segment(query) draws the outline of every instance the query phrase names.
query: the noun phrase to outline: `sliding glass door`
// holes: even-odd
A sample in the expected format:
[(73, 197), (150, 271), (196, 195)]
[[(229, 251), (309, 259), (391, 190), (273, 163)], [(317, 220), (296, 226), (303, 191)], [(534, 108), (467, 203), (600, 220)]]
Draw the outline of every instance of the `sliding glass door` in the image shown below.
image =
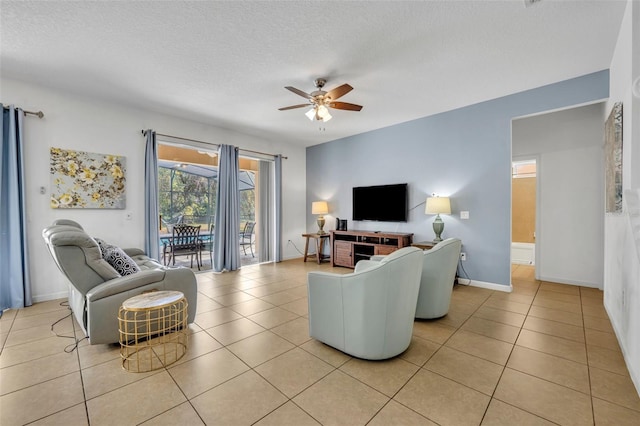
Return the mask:
[[(215, 236), (213, 226), (215, 222), (218, 164), (217, 152), (203, 148), (159, 141), (158, 150), (158, 164), (160, 228), (160, 252), (162, 256), (164, 246), (170, 239), (173, 226), (180, 223), (196, 225), (200, 225), (203, 241), (212, 241)], [(275, 196), (273, 188), (274, 174), (273, 161), (240, 155), (239, 166), (239, 190), (240, 212), (238, 235), (240, 242), (240, 265), (244, 266), (260, 262), (274, 262), (274, 220)], [(201, 270), (208, 270), (212, 268), (212, 243), (204, 243), (203, 248)]]

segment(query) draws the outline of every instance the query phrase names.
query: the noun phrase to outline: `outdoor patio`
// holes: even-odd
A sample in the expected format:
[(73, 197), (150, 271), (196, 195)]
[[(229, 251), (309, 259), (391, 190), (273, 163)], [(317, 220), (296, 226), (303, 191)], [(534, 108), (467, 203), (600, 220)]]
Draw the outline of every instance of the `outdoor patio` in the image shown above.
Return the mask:
[[(190, 256), (180, 256), (175, 259), (175, 266), (181, 266), (185, 267), (192, 269), (195, 273), (212, 270), (212, 265), (211, 261), (208, 251), (202, 253), (202, 264), (199, 271), (194, 258), (193, 267), (191, 268), (191, 260)], [(256, 264), (258, 263), (258, 257), (256, 252), (255, 254), (255, 245), (254, 250), (255, 257), (252, 256), (248, 248), (247, 249), (247, 253), (246, 256), (241, 248), (240, 250), (240, 266), (246, 266)], [(167, 266), (173, 266), (173, 261), (172, 263)]]

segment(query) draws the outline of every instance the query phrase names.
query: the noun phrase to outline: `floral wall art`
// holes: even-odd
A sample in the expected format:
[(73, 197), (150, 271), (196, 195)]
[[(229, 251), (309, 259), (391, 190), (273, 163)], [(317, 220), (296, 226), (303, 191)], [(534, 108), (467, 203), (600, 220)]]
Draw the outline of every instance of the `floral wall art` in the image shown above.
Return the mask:
[(50, 148), (51, 203), (51, 207), (55, 209), (71, 208), (98, 209), (125, 209), (125, 172), (126, 158), (122, 156), (61, 149), (62, 148)]
[(622, 211), (622, 154), (623, 150), (622, 131), (622, 102), (615, 103), (609, 116), (605, 123), (605, 167), (606, 213), (616, 213)]

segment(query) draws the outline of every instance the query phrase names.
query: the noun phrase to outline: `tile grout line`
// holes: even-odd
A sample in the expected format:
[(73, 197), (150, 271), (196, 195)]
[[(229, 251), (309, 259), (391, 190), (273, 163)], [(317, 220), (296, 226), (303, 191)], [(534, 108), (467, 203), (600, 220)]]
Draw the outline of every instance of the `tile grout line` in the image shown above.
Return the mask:
[[(85, 415), (87, 420), (87, 424), (90, 426), (90, 424), (86, 402), (86, 397), (82, 375), (82, 367), (80, 361), (79, 352), (77, 352), (76, 356), (78, 364), (78, 368), (77, 372), (80, 378), (80, 383), (83, 395), (83, 403), (85, 410)], [(67, 376), (74, 374), (77, 371), (73, 371), (64, 375), (52, 378), (9, 393), (17, 392), (26, 389)], [(74, 405), (66, 407), (29, 422), (26, 424), (31, 424), (42, 420), (46, 418), (64, 411), (73, 407)], [(77, 351), (80, 340), (76, 340), (76, 329), (72, 314), (68, 316), (71, 318), (72, 325), (73, 337), (76, 342), (76, 348), (73, 349)], [(67, 317), (65, 316), (51, 325), (52, 330), (55, 324), (56, 324)], [(65, 301), (63, 300), (59, 306), (64, 306)], [(55, 337), (70, 337), (68, 336), (60, 336), (56, 334)], [(45, 356), (37, 359), (47, 358)]]
[[(370, 423), (392, 400), (397, 403), (423, 417), (435, 423), (436, 421), (418, 412), (394, 399), (419, 372), (423, 369), (467, 388), (485, 395), (487, 395), (465, 384), (452, 379), (441, 374), (427, 369), (425, 369), (426, 364), (439, 352), (457, 331), (461, 330), (463, 325), (482, 307), (487, 300), (491, 297), (493, 293), (488, 295), (468, 317), (457, 327), (451, 327), (457, 329), (441, 343), (435, 342), (425, 338), (425, 339), (437, 344), (439, 344), (439, 348), (431, 354), (425, 362), (421, 365), (418, 368), (407, 380), (372, 417), (366, 424)], [(479, 358), (472, 354), (468, 354), (463, 351), (459, 351), (473, 357), (485, 360), (483, 358)], [(457, 350), (453, 348), (447, 347), (448, 349)], [(481, 420), (484, 419), (484, 413)], [(489, 396), (490, 402), (492, 397)], [(360, 382), (362, 383), (368, 386), (366, 383)], [(360, 380), (354, 377), (355, 380)], [(484, 360), (490, 362), (492, 361)], [(487, 406), (488, 409), (489, 404)]]
[(75, 323), (72, 310), (71, 319), (74, 334), (74, 338), (76, 341), (76, 345), (75, 350), (77, 358), (79, 370), (80, 381), (82, 389), (83, 399), (86, 417), (88, 426), (91, 426), (91, 420), (89, 414), (87, 401), (87, 397), (84, 382), (84, 378), (82, 372), (83, 368), (82, 367), (82, 363), (80, 357), (80, 349), (79, 342), (84, 339), (79, 340), (77, 339)]
[[(294, 399), (285, 394), (265, 377), (258, 372), (256, 368), (284, 354), (292, 351), (296, 349), (299, 349), (323, 362), (333, 368), (332, 370), (309, 385), (295, 395), (297, 396), (335, 371), (339, 369), (339, 367), (335, 367), (318, 357), (314, 354), (307, 351), (305, 349), (281, 336), (267, 328), (266, 328), (257, 335), (266, 331), (294, 345), (293, 347), (278, 355), (262, 362), (253, 367), (252, 367), (236, 354), (228, 348), (229, 345), (218, 342), (223, 346), (217, 350), (224, 348), (228, 351), (241, 362), (247, 366), (249, 369), (225, 381), (220, 383), (213, 387), (193, 397), (195, 398), (236, 378), (249, 371), (251, 371), (260, 377), (282, 395), (287, 400), (267, 413), (255, 422), (254, 423), (258, 422), (274, 412), (289, 402), (293, 403), (297, 407), (312, 418), (317, 421), (313, 416), (293, 401)], [(278, 324), (278, 326), (285, 324), (304, 317), (299, 315), (294, 312), (298, 317), (281, 324)], [(256, 323), (246, 316), (238, 312), (234, 311), (239, 314), (243, 318)], [(246, 337), (230, 344), (231, 345), (254, 336), (254, 335)], [(191, 403), (191, 399), (188, 399), (191, 405), (201, 419), (206, 424), (197, 411)], [(256, 296), (251, 296), (258, 300), (263, 300)], [(210, 337), (217, 341), (218, 341), (215, 337), (209, 334)], [(274, 305), (274, 307), (281, 307), (278, 305)], [(308, 340), (302, 343), (308, 343)], [(261, 327), (262, 325), (255, 323)], [(281, 291), (287, 291), (287, 289)], [(250, 315), (256, 314), (254, 313)]]
[[(206, 425), (206, 423), (199, 413), (193, 405), (191, 399), (187, 397), (184, 391), (179, 385), (167, 367), (168, 366), (163, 366), (163, 368), (167, 373), (176, 386), (180, 391), (183, 395), (195, 413), (202, 422), (202, 423)], [(164, 412), (158, 414), (148, 419), (143, 420), (140, 424), (144, 423), (178, 407), (183, 404), (181, 403), (164, 411)], [(187, 362), (191, 360), (185, 361)]]
[[(252, 320), (245, 315), (241, 313), (231, 310), (243, 318), (248, 320), (265, 329), (263, 331), (233, 342), (228, 345), (224, 344), (216, 339), (215, 337), (208, 333), (207, 333), (206, 329), (202, 329), (204, 332), (217, 342), (223, 346), (215, 350), (207, 353), (211, 353), (221, 349), (227, 350), (230, 354), (236, 358), (245, 365), (249, 369), (237, 375), (222, 382), (211, 388), (204, 391), (190, 399), (186, 395), (182, 389), (175, 380), (169, 371), (170, 376), (176, 385), (181, 391), (193, 409), (201, 420), (206, 424), (206, 422), (202, 418), (200, 414), (193, 405), (191, 401), (199, 396), (216, 388), (244, 374), (249, 371), (251, 371), (260, 377), (264, 380), (277, 391), (284, 396), (286, 400), (284, 403), (279, 405), (259, 419), (255, 421), (257, 422), (269, 415), (280, 408), (288, 402), (292, 402), (308, 415), (313, 418), (310, 413), (307, 412), (296, 404), (295, 403), (292, 398), (290, 398), (286, 395), (278, 388), (258, 372), (256, 368), (278, 357), (295, 349), (299, 348), (299, 346), (283, 337), (278, 335), (270, 329), (266, 328)], [(242, 341), (252, 337), (266, 331), (294, 345), (295, 346), (278, 355), (274, 357), (264, 361), (254, 367), (250, 366), (250, 365), (227, 347), (231, 345)], [(306, 389), (324, 378), (327, 375), (325, 375), (304, 389)], [(303, 317), (297, 314), (297, 318), (287, 321), (283, 324), (296, 320)], [(228, 306), (224, 306), (221, 308), (217, 308), (220, 309), (225, 308), (230, 309), (230, 306), (234, 305), (230, 305)], [(257, 300), (263, 300), (258, 297), (253, 296), (252, 297)], [(228, 323), (235, 320), (231, 320), (224, 323), (218, 324), (220, 325)], [(323, 359), (321, 361), (332, 367), (332, 365), (327, 363)], [(333, 370), (327, 374), (330, 374), (337, 369), (335, 366)], [(274, 307), (279, 307), (279, 305), (274, 305)], [(309, 355), (315, 356), (313, 353)], [(302, 392), (301, 390), (296, 396)], [(301, 347), (300, 349), (304, 351)], [(204, 354), (200, 356), (207, 355)], [(255, 313), (250, 314), (254, 315)], [(211, 312), (216, 310), (212, 310)], [(263, 311), (259, 311), (258, 313)], [(144, 420), (146, 421), (150, 419)]]
[[(593, 405), (592, 400), (593, 398), (591, 394), (591, 383), (589, 382), (589, 395), (592, 408), (592, 424), (595, 420), (593, 409)], [(558, 384), (550, 381), (543, 378), (538, 377), (528, 373), (515, 370), (532, 377), (542, 380), (548, 383), (558, 385)], [(583, 322), (583, 328), (582, 326), (583, 333), (586, 333), (584, 325), (583, 313), (582, 308), (582, 304), (580, 301), (581, 314)], [(525, 410), (520, 407), (516, 407), (531, 414), (543, 419), (548, 420), (543, 417), (541, 417), (534, 413), (530, 413), (529, 411)], [(548, 354), (544, 352), (533, 349), (527, 348), (528, 349), (541, 353), (546, 355), (557, 356), (557, 355)], [(583, 392), (577, 391), (574, 389), (567, 387), (563, 385), (559, 385), (571, 390), (587, 395)], [(536, 297), (542, 283), (541, 281), (538, 288), (536, 292)], [(559, 358), (574, 362), (576, 362), (563, 357), (559, 357)], [(587, 353), (586, 348), (586, 335), (584, 344), (585, 346), (585, 353)], [(590, 368), (588, 364), (588, 357), (587, 360), (587, 364), (585, 364), (590, 372)], [(554, 337), (563, 338), (558, 336), (550, 335)], [(503, 401), (502, 402), (513, 406), (513, 405)], [(541, 334), (549, 335), (550, 334), (542, 333)], [(533, 300), (531, 306), (533, 308)], [(573, 341), (569, 339), (565, 339), (565, 340)], [(524, 323), (522, 329), (520, 330), (524, 329)], [(546, 309), (552, 309), (551, 307)], [(568, 312), (567, 310), (562, 312)], [(527, 317), (530, 315), (527, 313)], [(581, 343), (580, 341), (575, 343)], [(589, 375), (589, 379), (590, 381), (590, 373)], [(538, 317), (533, 316), (537, 319)], [(552, 289), (548, 291), (553, 291)], [(529, 331), (534, 331), (533, 329)], [(562, 294), (564, 293), (558, 292)], [(505, 368), (507, 368), (506, 366), (505, 364)], [(581, 292), (580, 295), (581, 298)], [(534, 298), (535, 301), (535, 295)], [(515, 343), (514, 346), (515, 348)]]
[(592, 422), (595, 424), (596, 417), (593, 398), (594, 398), (593, 393), (592, 387), (591, 368), (589, 361), (589, 354), (587, 340), (587, 335), (585, 323), (584, 318), (584, 311), (582, 308), (582, 291), (580, 288), (580, 300), (581, 316), (583, 324), (584, 342), (584, 346), (587, 365), (588, 378), (589, 382), (589, 400), (591, 407)]
[(505, 363), (499, 378), (490, 397), (490, 401), (486, 408), (484, 412), (480, 423), (482, 423), (484, 420), (491, 404), (494, 399), (502, 402), (523, 411), (542, 419), (548, 420), (536, 414), (523, 409), (522, 407), (517, 407), (513, 405), (499, 399), (495, 397), (496, 391), (501, 381), (510, 359), (515, 348), (517, 344), (517, 341), (520, 336), (521, 331), (524, 329), (524, 325), (526, 320), (537, 295), (540, 290), (541, 282), (537, 280), (535, 280), (537, 284), (536, 292), (532, 301), (528, 308), (527, 313), (520, 329)]

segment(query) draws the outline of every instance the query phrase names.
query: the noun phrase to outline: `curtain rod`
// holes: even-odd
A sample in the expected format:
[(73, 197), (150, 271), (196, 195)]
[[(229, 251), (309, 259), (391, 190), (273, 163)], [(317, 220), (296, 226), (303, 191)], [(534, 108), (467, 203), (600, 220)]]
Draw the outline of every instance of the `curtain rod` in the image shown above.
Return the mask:
[[(34, 112), (32, 111), (22, 110), (25, 116), (26, 115), (33, 115), (39, 117), (37, 118), (42, 118), (44, 117), (44, 113), (41, 111)], [(9, 107), (5, 106), (2, 107), (5, 109), (9, 109)]]
[[(156, 131), (156, 136), (162, 136), (180, 140), (202, 143), (206, 144), (211, 145), (219, 146), (219, 144), (193, 139), (181, 137), (158, 133)], [(247, 152), (263, 155), (271, 156), (275, 157), (276, 155), (269, 153), (239, 148), (236, 148), (242, 151)], [(141, 130), (141, 133), (146, 136), (146, 130)], [(281, 156), (282, 159), (289, 159), (285, 156)]]

